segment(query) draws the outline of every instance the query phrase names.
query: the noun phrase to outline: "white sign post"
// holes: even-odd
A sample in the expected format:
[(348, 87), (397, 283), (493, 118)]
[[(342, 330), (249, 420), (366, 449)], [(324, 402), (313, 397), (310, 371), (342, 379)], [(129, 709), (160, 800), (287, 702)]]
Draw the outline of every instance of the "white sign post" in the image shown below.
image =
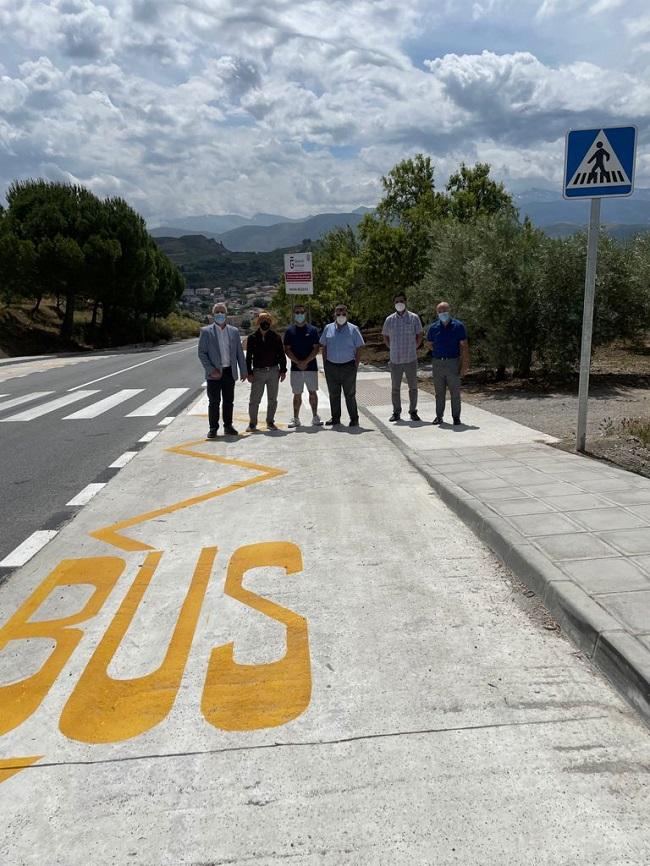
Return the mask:
[(312, 252), (298, 253), (285, 254), (284, 259), (284, 264), (286, 293), (289, 295), (313, 295), (313, 285)]
[(585, 451), (594, 305), (601, 203), (601, 198), (627, 196), (633, 192), (637, 132), (635, 126), (570, 131), (566, 138), (564, 184), (564, 197), (568, 199), (581, 198), (590, 198), (591, 202), (588, 241), (581, 350), (576, 451), (581, 452)]

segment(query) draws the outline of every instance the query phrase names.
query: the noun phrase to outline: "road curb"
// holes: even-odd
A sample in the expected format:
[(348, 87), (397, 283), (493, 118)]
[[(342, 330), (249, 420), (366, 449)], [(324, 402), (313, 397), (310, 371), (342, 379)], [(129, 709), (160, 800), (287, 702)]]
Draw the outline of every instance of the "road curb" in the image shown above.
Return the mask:
[(381, 419), (366, 407), (359, 406), (360, 412), (375, 424), (425, 479), (440, 498), (492, 551), (514, 574), (539, 596), (560, 627), (646, 721), (650, 723), (650, 651), (633, 635), (625, 631), (621, 624), (562, 572), (521, 534), (485, 504), (454, 483), (441, 476), (414, 451), (404, 444)]

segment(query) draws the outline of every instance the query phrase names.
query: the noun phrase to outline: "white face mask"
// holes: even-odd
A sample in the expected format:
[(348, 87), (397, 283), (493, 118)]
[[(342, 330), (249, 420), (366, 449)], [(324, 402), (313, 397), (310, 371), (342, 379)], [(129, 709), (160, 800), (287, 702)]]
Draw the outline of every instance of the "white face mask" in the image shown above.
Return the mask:
[(395, 310), (399, 313), (401, 313), (405, 311), (406, 307), (405, 303), (399, 302), (395, 304)]
[(338, 315), (336, 319), (337, 324), (340, 326), (344, 325), (347, 321), (347, 316), (345, 315)]

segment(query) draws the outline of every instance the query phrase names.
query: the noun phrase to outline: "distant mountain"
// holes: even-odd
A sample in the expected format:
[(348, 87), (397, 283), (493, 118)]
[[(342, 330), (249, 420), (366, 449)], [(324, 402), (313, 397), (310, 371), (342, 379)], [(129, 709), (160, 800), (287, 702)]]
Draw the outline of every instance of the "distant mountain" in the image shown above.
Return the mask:
[(155, 237), (167, 236), (174, 237), (184, 236), (195, 233), (200, 233), (207, 237), (215, 237), (232, 229), (243, 226), (269, 226), (279, 223), (295, 221), (288, 217), (280, 215), (263, 213), (258, 213), (251, 217), (246, 217), (236, 214), (214, 214), (180, 217), (165, 217), (163, 226), (156, 226), (150, 229), (150, 233)]
[(221, 234), (218, 239), (229, 249), (235, 251), (250, 251), (265, 252), (298, 245), (305, 239), (318, 240), (326, 233), (335, 228), (349, 226), (356, 228), (367, 211), (364, 207), (363, 212), (341, 213), (329, 213), (316, 215), (305, 220), (281, 223), (265, 227), (244, 226)]
[(193, 231), (177, 226), (159, 226), (149, 230), (149, 233), (155, 238), (165, 237), (166, 238), (177, 238), (195, 235), (216, 239), (217, 235), (198, 231)]
[(279, 280), (283, 267), (283, 250), (264, 253), (246, 252), (230, 252), (219, 242), (201, 235), (187, 235), (182, 237), (157, 237), (156, 242), (160, 248), (181, 270), (190, 288), (242, 285), (248, 285), (256, 282), (275, 283)]
[[(603, 227), (609, 235), (619, 240), (628, 240), (636, 235), (650, 231), (650, 225), (603, 223)], [(542, 227), (545, 233), (552, 237), (559, 238), (565, 238), (575, 234), (578, 230), (587, 228), (585, 226), (580, 226), (573, 223), (556, 223)]]
[[(589, 216), (589, 200), (572, 201), (563, 199), (560, 193), (546, 189), (531, 189), (513, 196), (522, 218), (528, 216), (534, 224), (542, 228), (562, 226), (572, 226), (574, 231), (588, 224)], [(602, 202), (601, 221), (604, 225), (618, 226), (633, 226), (635, 231), (650, 230), (650, 189), (638, 189), (631, 197), (606, 199)]]

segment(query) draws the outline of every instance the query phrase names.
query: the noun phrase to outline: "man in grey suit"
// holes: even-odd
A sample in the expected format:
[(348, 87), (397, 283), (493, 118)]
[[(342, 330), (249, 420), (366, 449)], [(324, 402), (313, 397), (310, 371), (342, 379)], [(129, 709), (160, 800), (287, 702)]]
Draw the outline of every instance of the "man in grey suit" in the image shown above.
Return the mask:
[(248, 372), (239, 332), (236, 327), (227, 324), (227, 309), (225, 304), (215, 304), (213, 311), (214, 324), (201, 328), (198, 346), (198, 356), (205, 370), (209, 405), (209, 426), (208, 439), (216, 439), (220, 416), (220, 403), (223, 402), (223, 413), (224, 431), (226, 435), (237, 436), (238, 432), (233, 426), (234, 392), (238, 366), (243, 381), (247, 378)]

